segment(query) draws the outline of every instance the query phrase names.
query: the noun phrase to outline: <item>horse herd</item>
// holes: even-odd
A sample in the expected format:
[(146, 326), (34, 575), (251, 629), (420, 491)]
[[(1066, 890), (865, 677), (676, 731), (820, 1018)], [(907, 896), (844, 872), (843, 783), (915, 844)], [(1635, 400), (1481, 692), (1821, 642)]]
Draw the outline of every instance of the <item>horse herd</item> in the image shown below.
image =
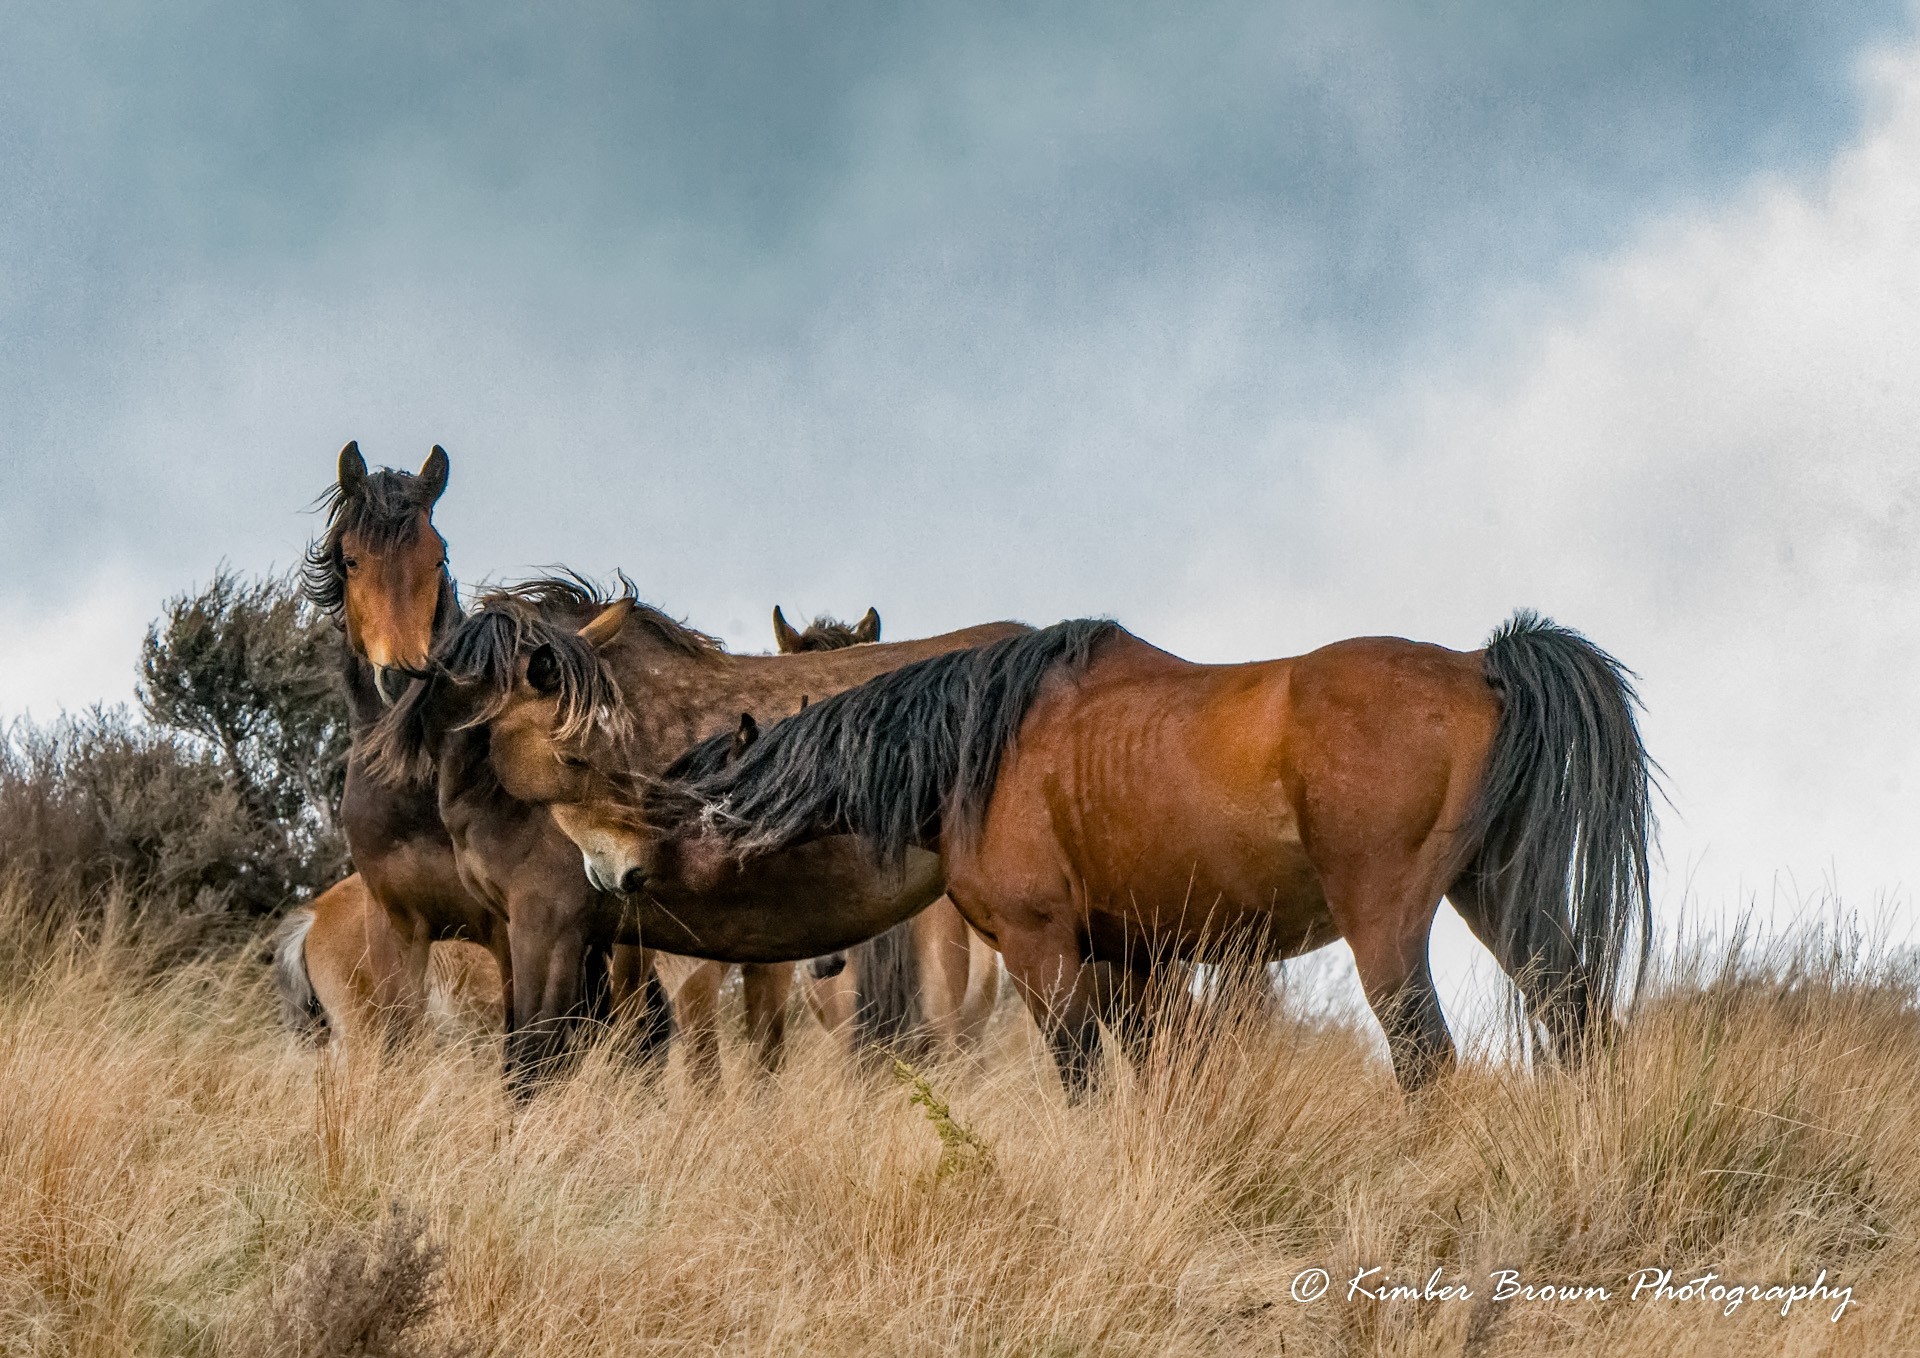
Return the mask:
[(1626, 976), (1645, 961), (1649, 911), (1650, 771), (1628, 672), (1578, 633), (1522, 612), (1470, 654), (1388, 637), (1345, 640), (1296, 658), (1224, 666), (1187, 663), (1104, 621), (982, 624), (918, 641), (880, 642), (878, 617), (796, 631), (775, 609), (777, 655), (741, 655), (637, 599), (569, 576), (492, 590), (463, 612), (432, 517), (450, 466), (437, 445), (418, 473), (372, 470), (348, 443), (304, 575), (309, 598), (339, 621), (353, 739), (341, 817), (357, 873), (291, 915), (275, 941), (275, 977), (292, 1010), (350, 1042), (403, 1030), (424, 1012), (430, 945), (465, 938), (499, 965), (507, 1085), (524, 1097), (592, 1030), (619, 1020), (636, 1061), (660, 1061), (676, 1023), (696, 1078), (717, 1076), (716, 1001), (725, 966), (739, 963), (759, 1063), (778, 1065), (794, 964), (802, 961), (816, 1013), (864, 1042), (972, 1043), (997, 995), (1002, 965), (1045, 1037), (1070, 1096), (1091, 1086), (1102, 1022), (1136, 1060), (1149, 1046), (1187, 963), (1212, 957), (1286, 958), (1344, 938), (1405, 1087), (1428, 1082), (1455, 1057), (1427, 964), (1427, 933), (1444, 895), (1514, 980), (1528, 1029), (1550, 1055), (1569, 1059), (1613, 1030)]

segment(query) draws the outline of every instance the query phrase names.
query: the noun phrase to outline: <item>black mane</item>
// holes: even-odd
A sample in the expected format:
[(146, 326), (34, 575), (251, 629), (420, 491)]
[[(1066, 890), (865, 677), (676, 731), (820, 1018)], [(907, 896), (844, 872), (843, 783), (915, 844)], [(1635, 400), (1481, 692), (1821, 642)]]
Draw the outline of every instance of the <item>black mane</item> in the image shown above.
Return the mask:
[[(687, 771), (653, 796), (650, 809), (669, 830), (702, 818), (742, 856), (773, 852), (828, 834), (852, 833), (866, 838), (881, 864), (900, 864), (908, 847), (929, 844), (948, 826), (965, 835), (975, 832), (994, 789), (1001, 758), (1046, 680), (1055, 673), (1078, 674), (1119, 627), (1109, 620), (1075, 620), (968, 650), (950, 652), (908, 665), (836, 695), (766, 729), (736, 762), (723, 763), (728, 734), (711, 738), (680, 758)], [(724, 765), (712, 772), (717, 753)]]

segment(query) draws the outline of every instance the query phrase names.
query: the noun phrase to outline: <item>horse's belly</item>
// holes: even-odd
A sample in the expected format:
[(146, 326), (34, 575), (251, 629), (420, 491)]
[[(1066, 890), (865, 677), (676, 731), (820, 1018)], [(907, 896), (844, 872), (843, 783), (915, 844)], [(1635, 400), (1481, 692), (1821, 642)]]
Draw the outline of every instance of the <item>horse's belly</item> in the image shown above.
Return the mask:
[(837, 951), (867, 940), (935, 901), (945, 889), (944, 867), (937, 855), (910, 848), (901, 874), (873, 869), (857, 842), (838, 837), (762, 858), (709, 891), (697, 893), (661, 889), (635, 900), (641, 935), (647, 945), (678, 954), (728, 962), (775, 963), (801, 960)]
[(1293, 955), (1329, 941), (1335, 936), (1320, 880), (1296, 834), (1274, 833), (1276, 826), (1215, 825), (1209, 829), (1152, 838), (1143, 844), (1137, 835), (1107, 854), (1088, 855), (1082, 882), (1095, 949), (1104, 953), (1112, 945), (1152, 947), (1186, 953), (1211, 945), (1256, 946), (1267, 956)]

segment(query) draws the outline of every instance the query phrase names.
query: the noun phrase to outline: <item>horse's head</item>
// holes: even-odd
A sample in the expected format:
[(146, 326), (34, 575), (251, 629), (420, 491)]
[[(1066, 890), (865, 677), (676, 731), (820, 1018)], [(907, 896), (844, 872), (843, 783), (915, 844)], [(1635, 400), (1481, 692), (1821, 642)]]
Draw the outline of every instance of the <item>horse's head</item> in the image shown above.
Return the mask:
[(788, 654), (836, 650), (852, 645), (876, 642), (880, 639), (881, 621), (876, 609), (870, 607), (858, 623), (849, 624), (827, 617), (818, 617), (804, 630), (795, 629), (787, 622), (781, 609), (777, 605), (773, 612), (773, 624), (779, 653)]
[[(592, 880), (608, 888), (639, 885), (651, 870), (654, 838), (643, 803), (685, 736), (655, 731), (624, 703), (617, 674), (645, 668), (665, 650), (697, 664), (719, 653), (720, 643), (635, 600), (630, 590), (611, 598), (575, 578), (538, 581), (481, 595), (474, 612), (436, 646), (429, 676), (412, 686), (376, 726), (366, 742), (371, 773), (392, 782), (423, 779), (442, 766), (450, 737), (463, 732), (485, 736), (464, 746), (481, 751), (486, 779), (512, 799), (546, 809), (582, 850)], [(465, 767), (454, 776), (465, 780), (483, 771)]]
[(717, 774), (742, 757), (758, 738), (759, 728), (751, 715), (743, 712), (734, 728), (704, 740), (676, 760), (658, 778), (620, 788), (616, 779), (603, 782), (593, 795), (551, 807), (556, 822), (581, 850), (589, 879), (600, 889), (630, 894), (665, 885), (679, 891), (706, 892), (717, 889), (737, 868), (731, 849), (701, 823), (701, 805), (682, 793), (683, 784)]
[(304, 575), (308, 598), (342, 623), (351, 648), (378, 671), (419, 671), (426, 665), (438, 624), (446, 624), (454, 607), (452, 584), (446, 570), (446, 545), (432, 524), (432, 509), (446, 486), (449, 470), (448, 454), (436, 444), (417, 474), (385, 469), (370, 472), (355, 442), (349, 442), (340, 453), (337, 482), (326, 494), (327, 522), (324, 534), (309, 548)]
[[(634, 892), (651, 883), (669, 882), (680, 890), (711, 891), (735, 866), (733, 851), (703, 825), (700, 805), (681, 796), (680, 787), (718, 774), (743, 756), (759, 736), (757, 725), (750, 713), (742, 713), (736, 726), (685, 751), (654, 780), (612, 778), (594, 768), (593, 757), (581, 758), (578, 774), (593, 793), (550, 804), (555, 820), (582, 851), (589, 877), (603, 889)], [(803, 631), (792, 627), (776, 605), (772, 618), (778, 651), (783, 654), (832, 651), (879, 640), (881, 620), (873, 607), (854, 625), (821, 616)], [(535, 747), (529, 741), (520, 747), (530, 766), (539, 762)]]

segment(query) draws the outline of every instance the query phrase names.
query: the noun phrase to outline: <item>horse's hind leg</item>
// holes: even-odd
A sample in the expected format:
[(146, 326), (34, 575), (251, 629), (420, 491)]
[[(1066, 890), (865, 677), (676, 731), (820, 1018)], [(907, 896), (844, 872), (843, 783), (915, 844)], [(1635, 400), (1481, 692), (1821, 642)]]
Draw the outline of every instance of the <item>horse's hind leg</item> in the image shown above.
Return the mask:
[(970, 976), (972, 932), (951, 902), (943, 896), (913, 918), (911, 928), (919, 986), (919, 1013), (929, 1047), (939, 1055), (949, 1055), (960, 1050), (961, 1029)]
[(775, 964), (748, 964), (742, 966), (742, 987), (749, 1033), (761, 1073), (769, 1076), (778, 1071), (784, 1058), (788, 998), (791, 990), (794, 968), (792, 963)]
[(363, 998), (361, 1009), (373, 1019), (367, 1026), (378, 1032), (388, 1049), (397, 1048), (421, 1033), (426, 1018), (431, 937), (423, 923), (407, 919), (408, 928), (377, 903), (372, 903), (358, 936), (362, 946), (354, 960), (351, 986)]
[(1065, 929), (1032, 930), (1004, 928), (998, 934), (1007, 970), (1045, 1038), (1070, 1102), (1077, 1102), (1093, 1090), (1096, 1082), (1099, 1031), (1095, 972), (1083, 964), (1077, 937)]
[(1002, 971), (1001, 956), (994, 947), (969, 928), (967, 945), (969, 953), (968, 977), (964, 995), (955, 1021), (955, 1041), (960, 1051), (971, 1053), (979, 1047), (999, 1000)]
[[(1542, 1027), (1553, 1055), (1569, 1065), (1581, 1055), (1580, 1007), (1565, 990), (1556, 991), (1537, 971), (1523, 966), (1510, 966), (1507, 960), (1513, 949), (1499, 937), (1499, 930), (1477, 872), (1470, 870), (1448, 888), (1447, 898), (1475, 936), (1497, 960), (1525, 1001), (1526, 1015)], [(1609, 1019), (1604, 1033), (1611, 1034), (1612, 1024)]]
[(1365, 994), (1385, 1032), (1397, 1079), (1405, 1090), (1419, 1089), (1455, 1065), (1455, 1050), (1432, 979), (1428, 957), (1428, 937), (1442, 890), (1418, 864), (1398, 864), (1398, 871), (1382, 867), (1377, 854), (1321, 874), (1331, 915), (1350, 946)]

